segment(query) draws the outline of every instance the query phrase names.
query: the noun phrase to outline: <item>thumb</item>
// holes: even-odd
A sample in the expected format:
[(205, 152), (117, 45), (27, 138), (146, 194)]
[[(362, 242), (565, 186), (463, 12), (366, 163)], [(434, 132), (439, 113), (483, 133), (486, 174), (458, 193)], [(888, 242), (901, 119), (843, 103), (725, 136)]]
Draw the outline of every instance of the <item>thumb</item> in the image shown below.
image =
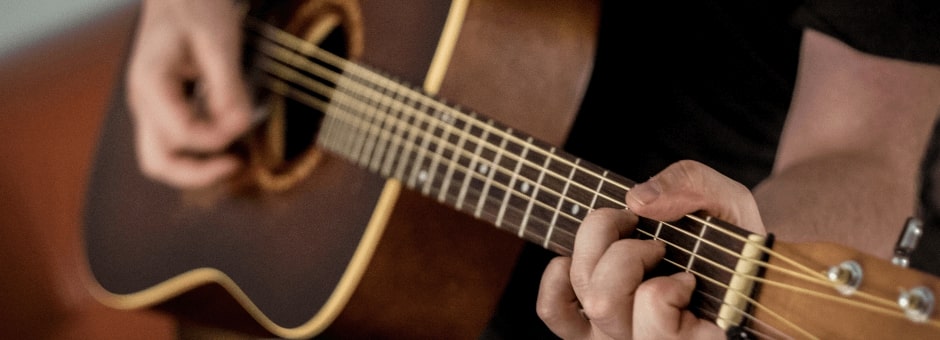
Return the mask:
[(214, 26), (211, 30), (195, 32), (193, 36), (193, 52), (202, 87), (197, 95), (204, 96), (204, 109), (213, 128), (213, 133), (218, 133), (222, 139), (234, 139), (243, 133), (250, 127), (252, 106), (241, 60), (243, 37), (240, 24), (241, 16), (237, 11), (237, 7), (232, 6), (230, 14), (222, 15), (232, 22)]
[(756, 232), (762, 232), (764, 228), (754, 197), (748, 188), (700, 162), (685, 160), (674, 163), (651, 178), (646, 182), (635, 185), (627, 194), (625, 199), (629, 209), (638, 215), (656, 220), (667, 221), (677, 220), (688, 214), (702, 211), (709, 215), (733, 224), (746, 227)]

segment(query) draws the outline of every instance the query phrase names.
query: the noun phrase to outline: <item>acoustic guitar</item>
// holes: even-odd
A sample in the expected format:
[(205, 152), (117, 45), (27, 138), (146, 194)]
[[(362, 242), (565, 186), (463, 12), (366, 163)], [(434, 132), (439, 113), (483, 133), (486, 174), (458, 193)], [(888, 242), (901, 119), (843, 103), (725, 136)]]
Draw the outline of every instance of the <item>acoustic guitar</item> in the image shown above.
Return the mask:
[[(555, 147), (565, 136), (590, 71), (598, 8), (596, 3), (577, 1), (456, 1), (448, 4), (434, 1), (311, 1), (272, 6), (254, 5), (246, 20), (246, 66), (268, 118), (246, 140), (232, 148), (250, 161), (244, 175), (221, 187), (198, 192), (181, 192), (144, 178), (136, 168), (129, 117), (120, 88), (103, 129), (86, 205), (85, 236), (87, 256), (94, 279), (88, 286), (103, 303), (121, 309), (158, 308), (188, 319), (266, 336), (291, 338), (334, 337), (475, 338), (491, 311), (519, 246), (517, 239), (535, 243), (562, 255), (570, 254), (577, 227), (589, 211), (603, 207), (624, 208), (623, 198), (634, 182)], [(705, 216), (691, 215), (677, 221), (640, 220), (635, 237), (661, 240), (668, 246), (662, 272), (689, 271), (699, 278), (690, 309), (734, 335), (762, 338), (928, 338), (940, 335), (940, 319), (932, 307), (940, 279), (834, 244), (787, 244)], [(548, 39), (508, 45), (491, 33), (499, 27), (550, 35)], [(526, 46), (558, 48), (547, 52), (554, 66), (534, 66), (526, 61)], [(527, 89), (507, 89), (497, 80), (518, 75), (520, 71), (532, 80)], [(420, 258), (404, 245), (437, 244)], [(491, 103), (502, 96), (512, 98), (513, 105)], [(498, 234), (475, 234), (478, 224)], [(414, 220), (400, 220), (401, 205)], [(458, 263), (436, 258), (452, 254)], [(486, 55), (496, 50), (518, 55)], [(416, 276), (448, 277), (423, 281)], [(437, 207), (456, 215), (439, 214)]]

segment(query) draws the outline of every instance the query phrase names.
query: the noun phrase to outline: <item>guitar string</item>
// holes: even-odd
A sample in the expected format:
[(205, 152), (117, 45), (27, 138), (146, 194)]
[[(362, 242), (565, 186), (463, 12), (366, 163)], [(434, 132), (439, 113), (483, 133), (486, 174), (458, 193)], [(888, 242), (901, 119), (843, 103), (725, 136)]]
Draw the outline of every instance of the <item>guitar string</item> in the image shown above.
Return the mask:
[[(472, 172), (470, 173), (474, 173), (474, 174), (476, 173)], [(460, 150), (463, 151), (465, 150)], [(693, 255), (695, 255), (694, 253)], [(706, 222), (706, 224), (707, 224), (707, 223)]]

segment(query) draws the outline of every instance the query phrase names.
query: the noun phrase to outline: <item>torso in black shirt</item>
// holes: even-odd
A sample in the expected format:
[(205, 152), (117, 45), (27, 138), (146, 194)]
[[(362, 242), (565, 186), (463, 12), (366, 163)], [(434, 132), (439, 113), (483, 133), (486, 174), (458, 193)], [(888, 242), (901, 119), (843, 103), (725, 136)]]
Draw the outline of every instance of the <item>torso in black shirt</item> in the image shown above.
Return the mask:
[[(681, 159), (699, 160), (751, 188), (769, 174), (794, 85), (802, 26), (811, 27), (838, 38), (860, 50), (892, 57), (940, 63), (940, 11), (935, 9), (940, 3), (932, 0), (911, 4), (896, 0), (865, 0), (876, 9), (860, 9), (856, 0), (782, 1), (697, 1), (649, 2), (604, 1), (597, 59), (591, 83), (565, 148), (571, 153), (639, 182)], [(529, 245), (524, 250), (498, 309), (482, 338), (554, 338), (535, 313), (535, 300), (542, 271), (553, 254), (535, 245)], [(865, 20), (866, 16), (881, 15), (879, 20)], [(898, 23), (900, 17), (912, 22)]]

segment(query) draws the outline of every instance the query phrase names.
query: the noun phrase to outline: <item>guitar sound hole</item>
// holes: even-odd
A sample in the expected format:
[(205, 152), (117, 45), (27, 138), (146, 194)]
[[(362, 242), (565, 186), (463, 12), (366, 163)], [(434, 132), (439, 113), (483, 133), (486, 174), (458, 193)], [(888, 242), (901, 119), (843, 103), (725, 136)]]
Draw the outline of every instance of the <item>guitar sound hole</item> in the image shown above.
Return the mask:
[[(332, 0), (315, 0), (300, 4), (288, 12), (261, 12), (252, 15), (300, 39), (289, 39), (261, 32), (247, 32), (246, 57), (247, 72), (256, 85), (256, 100), (268, 114), (251, 139), (249, 158), (251, 178), (263, 189), (269, 191), (283, 191), (293, 187), (315, 170), (322, 153), (315, 146), (317, 135), (324, 113), (322, 104), (318, 105), (310, 102), (329, 103), (336, 78), (343, 72), (338, 67), (309, 52), (305, 52), (309, 44), (315, 45), (320, 49), (344, 59), (356, 59), (362, 49), (362, 28), (358, 4), (354, 1)], [(268, 52), (261, 47), (272, 42), (286, 50), (289, 56)], [(322, 87), (306, 85), (311, 82), (322, 84)], [(272, 63), (280, 64), (277, 68), (265, 67)]]
[[(313, 145), (324, 113), (294, 99), (286, 98), (284, 108), (285, 121), (283, 133), (284, 137), (283, 154), (284, 162), (289, 163), (293, 162), (304, 155)], [(347, 57), (345, 40), (347, 40), (345, 33), (340, 27), (332, 31), (320, 44), (320, 47), (338, 56)], [(329, 98), (323, 94), (315, 93), (309, 94), (325, 102), (329, 102)]]

